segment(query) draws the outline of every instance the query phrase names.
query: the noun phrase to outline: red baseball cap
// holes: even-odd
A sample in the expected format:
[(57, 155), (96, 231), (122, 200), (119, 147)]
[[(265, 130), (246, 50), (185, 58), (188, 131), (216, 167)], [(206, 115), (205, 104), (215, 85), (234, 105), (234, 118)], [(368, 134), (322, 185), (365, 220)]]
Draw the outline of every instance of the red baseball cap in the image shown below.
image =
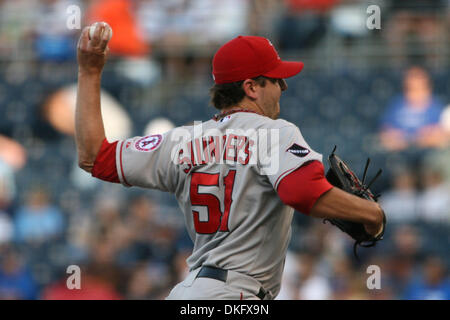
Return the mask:
[(289, 78), (299, 73), (303, 68), (304, 64), (301, 62), (292, 62), (282, 61), (274, 47), (270, 41), (264, 37), (252, 36), (238, 36), (225, 44), (217, 51), (213, 59), (213, 78), (216, 84), (221, 84), (234, 82), (252, 78), (259, 76), (264, 76), (272, 78)]

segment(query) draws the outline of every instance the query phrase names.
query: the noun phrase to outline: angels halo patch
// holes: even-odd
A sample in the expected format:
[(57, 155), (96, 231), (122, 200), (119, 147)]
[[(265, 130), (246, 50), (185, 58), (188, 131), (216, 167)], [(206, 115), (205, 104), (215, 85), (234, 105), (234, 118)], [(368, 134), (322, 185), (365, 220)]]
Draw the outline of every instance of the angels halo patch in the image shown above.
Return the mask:
[(298, 157), (303, 157), (307, 156), (310, 152), (310, 150), (299, 145), (295, 143), (290, 147), (286, 150), (286, 151)]
[(162, 140), (162, 135), (158, 134), (154, 135), (152, 135), (140, 138), (135, 144), (136, 149), (140, 151), (144, 151), (147, 152), (155, 150), (160, 144)]

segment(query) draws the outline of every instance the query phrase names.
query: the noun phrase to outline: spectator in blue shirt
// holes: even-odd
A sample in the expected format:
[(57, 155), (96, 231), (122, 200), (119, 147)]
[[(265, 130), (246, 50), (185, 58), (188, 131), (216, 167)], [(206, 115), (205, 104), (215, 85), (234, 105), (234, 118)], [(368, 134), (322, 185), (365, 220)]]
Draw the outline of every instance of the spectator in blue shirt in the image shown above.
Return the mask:
[(48, 194), (43, 190), (32, 190), (28, 196), (27, 204), (19, 208), (15, 216), (14, 222), (15, 228), (15, 240), (20, 243), (23, 242), (44, 242), (53, 239), (58, 236), (61, 235), (64, 230), (64, 220), (62, 212), (56, 207), (50, 204), (49, 201)]
[(404, 299), (411, 300), (450, 300), (450, 282), (446, 274), (447, 272), (444, 262), (437, 256), (430, 256), (425, 261), (423, 265), (423, 270), (421, 276), (417, 279), (413, 279), (405, 291)]
[(11, 299), (28, 299), (26, 300), (36, 299), (37, 295), (37, 285), (28, 267), (23, 263), (23, 259), (15, 249), (7, 247), (1, 254), (0, 267), (0, 299), (4, 300)]
[(399, 151), (407, 148), (413, 146), (420, 148), (432, 148), (445, 146), (448, 138), (444, 130), (440, 124), (440, 119), (444, 106), (442, 102), (433, 95), (431, 81), (429, 75), (423, 68), (414, 66), (408, 69), (405, 74), (403, 83), (404, 91), (402, 95), (394, 98), (382, 116), (380, 137), (382, 146), (389, 151)]
[(71, 26), (69, 22), (73, 20), (71, 10), (68, 11), (72, 5), (80, 8), (82, 3), (78, 0), (40, 0), (33, 22), (34, 26), (32, 30), (32, 35), (34, 39), (34, 50), (37, 58), (43, 62), (61, 62), (75, 60), (76, 46), (76, 38), (77, 30), (75, 25)]

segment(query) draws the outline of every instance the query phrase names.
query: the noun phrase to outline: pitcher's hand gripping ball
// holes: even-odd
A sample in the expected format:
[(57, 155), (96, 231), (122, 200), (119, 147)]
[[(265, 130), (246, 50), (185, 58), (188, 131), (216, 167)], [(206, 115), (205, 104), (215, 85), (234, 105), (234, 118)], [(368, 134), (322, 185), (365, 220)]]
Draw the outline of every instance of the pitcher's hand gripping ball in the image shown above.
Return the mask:
[[(96, 22), (89, 27), (89, 39), (93, 39), (94, 35), (95, 32), (98, 27), (102, 25), (106, 27), (105, 28), (103, 32), (108, 32), (108, 41), (110, 40), (113, 34), (112, 29), (107, 22)], [(103, 37), (103, 33), (99, 36), (102, 38)]]
[[(382, 171), (381, 168), (372, 180), (366, 185), (364, 183), (370, 159), (367, 160), (363, 175), (362, 182), (357, 176), (349, 167), (346, 163), (335, 154), (336, 146), (328, 158), (330, 167), (326, 175), (327, 180), (333, 185), (345, 191), (365, 199), (376, 202), (379, 196), (374, 196), (370, 189), (371, 184), (378, 178)], [(383, 226), (381, 232), (375, 236), (372, 235), (367, 232), (363, 224), (340, 219), (324, 219), (324, 222), (328, 221), (337, 227), (342, 231), (346, 233), (355, 240), (354, 248), (354, 253), (357, 258), (356, 250), (358, 245), (365, 247), (372, 247), (379, 241), (383, 239), (386, 222), (386, 217), (383, 210)]]

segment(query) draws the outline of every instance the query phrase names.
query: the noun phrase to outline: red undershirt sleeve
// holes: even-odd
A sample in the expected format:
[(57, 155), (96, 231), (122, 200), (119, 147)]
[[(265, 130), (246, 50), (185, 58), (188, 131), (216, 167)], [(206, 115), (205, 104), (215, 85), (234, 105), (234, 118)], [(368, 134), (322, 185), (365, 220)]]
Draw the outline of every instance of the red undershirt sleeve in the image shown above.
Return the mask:
[(318, 161), (312, 161), (307, 163), (283, 178), (279, 184), (277, 191), (283, 203), (292, 207), (298, 211), (305, 214), (309, 214), (311, 209), (320, 196), (334, 187), (326, 180), (324, 173), (324, 167), (322, 163)]
[(95, 160), (93, 168), (91, 173), (93, 177), (106, 181), (116, 183), (120, 183), (119, 178), (117, 173), (116, 162), (116, 149), (118, 141), (111, 143), (108, 142), (106, 138), (105, 138), (102, 143), (100, 150)]

